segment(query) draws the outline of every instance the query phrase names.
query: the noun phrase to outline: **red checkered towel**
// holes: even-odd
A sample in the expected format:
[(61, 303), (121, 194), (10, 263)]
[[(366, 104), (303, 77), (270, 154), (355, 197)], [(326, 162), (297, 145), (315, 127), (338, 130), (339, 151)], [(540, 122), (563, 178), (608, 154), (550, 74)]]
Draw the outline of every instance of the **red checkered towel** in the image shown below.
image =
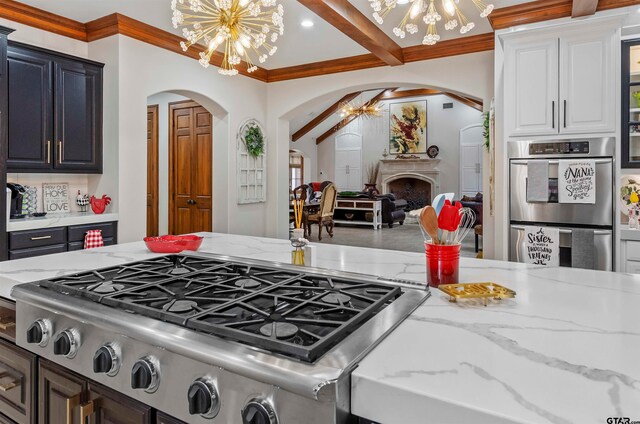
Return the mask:
[(88, 249), (101, 247), (105, 246), (101, 232), (103, 230), (89, 230), (86, 234), (84, 244), (84, 249)]

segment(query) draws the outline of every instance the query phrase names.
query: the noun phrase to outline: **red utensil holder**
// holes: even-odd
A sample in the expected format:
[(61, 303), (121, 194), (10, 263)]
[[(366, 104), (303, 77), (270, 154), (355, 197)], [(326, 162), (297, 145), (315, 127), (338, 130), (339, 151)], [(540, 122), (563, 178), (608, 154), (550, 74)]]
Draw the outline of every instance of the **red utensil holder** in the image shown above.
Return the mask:
[(437, 287), (441, 284), (457, 284), (459, 275), (460, 248), (461, 244), (447, 245), (442, 245), (425, 242), (426, 261), (427, 273), (427, 281), (429, 286), (433, 287)]

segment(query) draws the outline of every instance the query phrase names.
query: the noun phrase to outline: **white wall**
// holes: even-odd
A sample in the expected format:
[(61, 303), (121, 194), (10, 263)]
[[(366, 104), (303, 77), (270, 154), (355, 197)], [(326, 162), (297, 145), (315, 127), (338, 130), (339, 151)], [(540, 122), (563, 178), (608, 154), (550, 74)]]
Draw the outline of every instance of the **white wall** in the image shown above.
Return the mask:
[[(420, 101), (427, 100), (427, 146), (438, 145), (440, 153), (438, 157), (441, 161), (439, 167), (442, 173), (441, 178), (440, 191), (458, 193), (460, 184), (459, 171), (459, 156), (460, 152), (459, 131), (466, 126), (483, 122), (481, 112), (445, 95), (436, 95), (381, 102), (382, 116), (375, 118), (358, 118), (317, 146), (318, 170), (325, 170), (327, 180), (335, 180), (335, 136), (345, 132), (352, 132), (363, 135), (362, 165), (363, 169), (363, 185), (367, 180), (367, 170), (369, 165), (381, 159), (385, 148), (389, 149), (389, 104), (400, 102)], [(443, 109), (443, 103), (453, 103), (453, 109)]]
[(159, 234), (168, 234), (169, 226), (168, 222), (169, 204), (169, 107), (169, 103), (187, 100), (189, 98), (172, 93), (161, 93), (148, 97), (147, 105), (158, 105), (158, 123), (159, 159), (158, 169), (159, 171), (159, 206), (158, 210), (159, 216)]
[[(289, 139), (289, 121), (301, 107), (309, 109), (335, 98), (357, 90), (391, 87), (430, 87), (482, 99), (488, 109), (493, 93), (493, 52), (483, 52), (417, 62), (393, 68), (384, 67), (267, 84), (268, 100), (268, 132), (270, 137), (278, 140), (274, 148), (270, 151), (269, 164), (269, 194), (267, 219), (270, 224), (267, 235), (285, 237), (288, 230), (288, 216), (286, 212), (288, 208), (288, 180), (287, 176)], [(484, 186), (488, 188), (488, 175), (485, 176)], [(322, 160), (318, 151), (318, 161)], [(485, 223), (488, 218), (485, 213)]]
[[(119, 209), (121, 220), (119, 227), (119, 235), (122, 242), (138, 240), (144, 236), (146, 225), (146, 116), (147, 97), (154, 94), (169, 91), (194, 99), (214, 115), (213, 132), (213, 225), (214, 231), (263, 236), (266, 232), (265, 204), (238, 205), (236, 191), (236, 131), (243, 120), (251, 117), (266, 123), (266, 92), (264, 83), (241, 76), (231, 78), (219, 75), (215, 67), (204, 69), (195, 60), (119, 35), (104, 40), (117, 43), (118, 59), (118, 142), (119, 150), (117, 155), (120, 199)], [(271, 148), (273, 141), (268, 140), (268, 150), (277, 150)], [(93, 51), (95, 42), (90, 44), (90, 55)]]

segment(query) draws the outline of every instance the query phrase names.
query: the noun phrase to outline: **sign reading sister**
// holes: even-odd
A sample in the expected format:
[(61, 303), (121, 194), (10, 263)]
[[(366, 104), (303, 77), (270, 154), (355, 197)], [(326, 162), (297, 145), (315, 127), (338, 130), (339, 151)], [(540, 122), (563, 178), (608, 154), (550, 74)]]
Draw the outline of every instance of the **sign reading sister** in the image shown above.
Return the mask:
[(558, 176), (559, 203), (572, 203), (595, 204), (596, 198), (596, 164), (594, 160), (559, 160)]
[(559, 228), (552, 228), (536, 226), (525, 226), (524, 262), (530, 264), (550, 266), (559, 266)]

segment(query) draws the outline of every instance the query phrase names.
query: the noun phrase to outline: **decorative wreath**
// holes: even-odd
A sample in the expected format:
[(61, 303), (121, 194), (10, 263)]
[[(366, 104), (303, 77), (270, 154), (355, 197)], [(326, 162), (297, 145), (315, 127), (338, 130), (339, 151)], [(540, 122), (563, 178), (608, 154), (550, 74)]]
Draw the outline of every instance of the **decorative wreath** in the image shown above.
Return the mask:
[(256, 157), (260, 156), (264, 151), (264, 136), (261, 129), (257, 125), (248, 125), (245, 130), (244, 139), (247, 151), (251, 156)]

